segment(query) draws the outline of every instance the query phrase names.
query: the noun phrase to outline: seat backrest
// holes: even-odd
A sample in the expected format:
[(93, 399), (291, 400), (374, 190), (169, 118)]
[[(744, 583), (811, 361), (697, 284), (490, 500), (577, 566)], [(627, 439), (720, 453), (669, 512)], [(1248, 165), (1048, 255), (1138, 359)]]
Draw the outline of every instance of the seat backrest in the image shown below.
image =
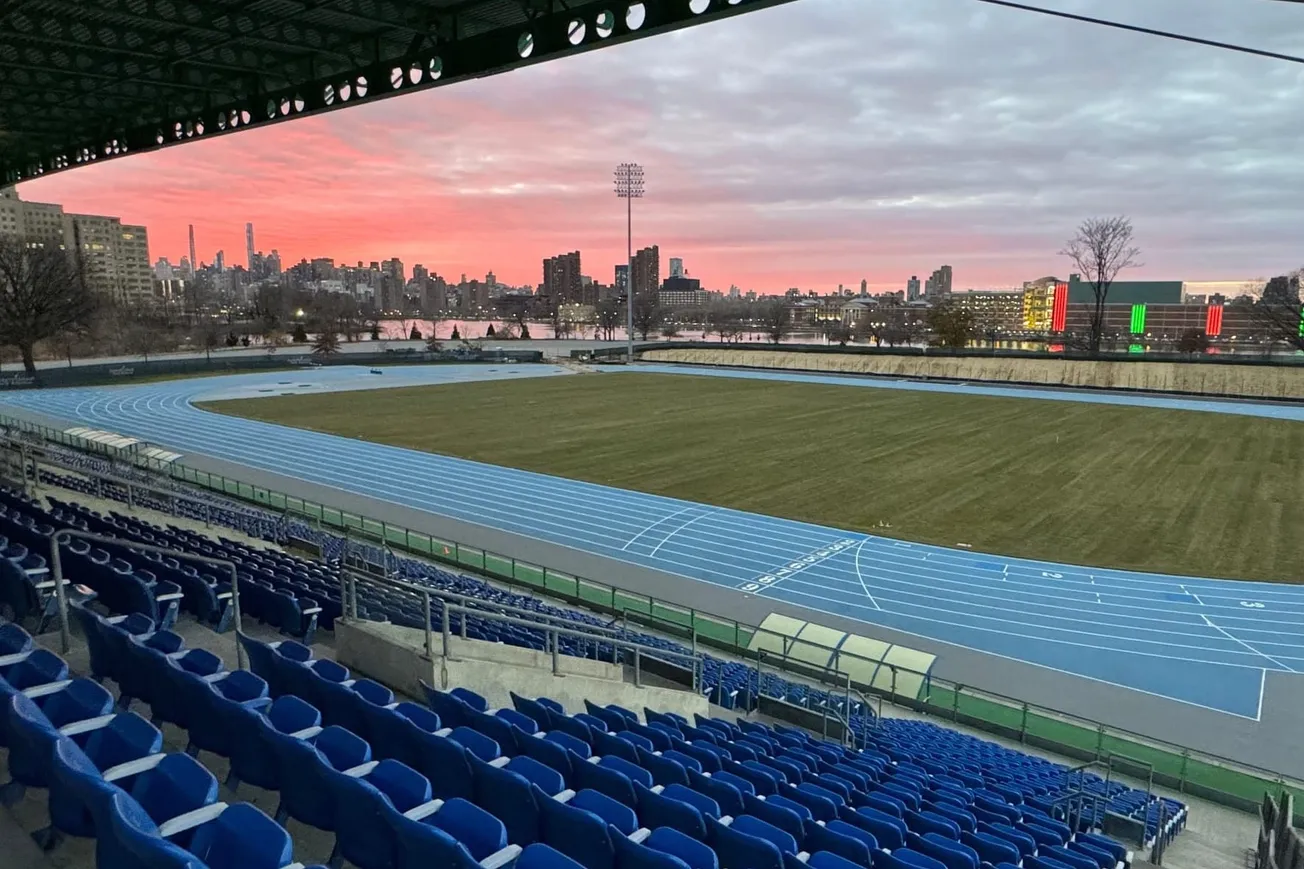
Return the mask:
[(100, 684), (89, 678), (77, 678), (61, 690), (50, 695), (38, 702), (50, 723), (56, 727), (62, 727), (70, 723), (92, 718), (109, 713), (115, 704), (112, 695)]
[(520, 755), (511, 759), (505, 768), (524, 777), (529, 782), (540, 789), (545, 795), (551, 797), (565, 789), (566, 783), (560, 771), (528, 756)]
[(218, 782), (211, 772), (185, 753), (172, 753), (166, 755), (153, 769), (136, 777), (131, 789), (132, 796), (157, 824), (161, 824), (168, 819), (216, 802), (218, 795)]
[(288, 832), (252, 804), (244, 803), (230, 806), (215, 820), (199, 827), (188, 849), (205, 862), (208, 869), (279, 869), (293, 861), (293, 843)]
[(677, 857), (693, 869), (716, 869), (718, 862), (716, 855), (706, 844), (671, 828), (659, 828), (654, 830), (644, 843), (649, 848)]
[(636, 786), (638, 797), (638, 813), (642, 825), (653, 829), (664, 826), (671, 827), (695, 838), (704, 839), (706, 835), (706, 829), (703, 813), (694, 805), (641, 786)]
[(284, 695), (276, 699), (267, 710), (267, 720), (280, 733), (294, 733), (310, 727), (320, 726), (322, 722), (321, 712), (295, 695)]
[(504, 822), (510, 843), (523, 845), (539, 840), (539, 812), (537, 796), (538, 791), (531, 786), (527, 780), (515, 773), (478, 760), (472, 760), (474, 791), (474, 802)]
[(536, 843), (524, 849), (515, 865), (515, 869), (586, 869), (582, 865), (543, 843)]
[(737, 818), (733, 825), (725, 826), (712, 819), (708, 819), (709, 841), (719, 858), (722, 866), (744, 866), (750, 869), (782, 869), (784, 864), (782, 854), (777, 846), (771, 840), (751, 835), (737, 828)]
[(719, 804), (712, 798), (691, 788), (678, 784), (671, 784), (663, 790), (662, 795), (668, 798), (675, 799), (693, 806), (703, 815), (719, 819), (722, 813)]
[(743, 798), (746, 810), (743, 814), (750, 815), (787, 832), (799, 841), (804, 838), (806, 828), (811, 822), (809, 812), (801, 806), (778, 796), (771, 796), (763, 800), (753, 796), (748, 796)]
[(36, 648), (31, 651), (26, 658), (9, 668), (2, 676), (14, 689), (21, 691), (39, 685), (62, 680), (68, 677), (68, 666), (59, 656), (43, 648)]
[(395, 848), (395, 869), (427, 869), (434, 866), (451, 869), (480, 869), (479, 864), (463, 844), (438, 827), (423, 821), (413, 821), (400, 816), (394, 819)]
[(110, 844), (113, 853), (121, 856), (121, 862), (113, 860), (106, 867), (104, 859), (97, 860), (97, 869), (204, 869), (200, 859), (158, 835), (157, 827), (145, 811), (126, 793), (120, 791), (111, 795), (107, 810)]
[(316, 748), (327, 760), (334, 769), (343, 771), (371, 760), (371, 750), (369, 745), (355, 734), (341, 727), (332, 725), (323, 729), (314, 742)]
[(627, 836), (639, 829), (639, 820), (632, 808), (595, 790), (586, 788), (575, 794), (570, 803), (573, 807), (592, 812), (608, 824), (620, 831), (621, 835)]
[(598, 815), (583, 808), (549, 799), (538, 800), (540, 809), (542, 840), (553, 848), (578, 862), (588, 869), (611, 869), (614, 863), (615, 851), (606, 821)]
[(444, 830), (464, 844), (475, 860), (481, 860), (505, 847), (508, 843), (507, 831), (503, 822), (485, 809), (466, 800), (456, 798), (446, 802), (438, 811), (428, 817), (428, 821)]
[(633, 783), (627, 775), (602, 763), (609, 760), (613, 756), (604, 756), (601, 762), (596, 764), (586, 762), (575, 765), (574, 784), (577, 789), (590, 788), (606, 795), (630, 807), (636, 806), (638, 802)]
[(495, 759), (501, 755), (501, 749), (497, 742), (489, 737), (467, 726), (459, 725), (453, 729), (448, 738), (452, 739), (462, 745), (466, 750), (479, 759), (487, 762)]

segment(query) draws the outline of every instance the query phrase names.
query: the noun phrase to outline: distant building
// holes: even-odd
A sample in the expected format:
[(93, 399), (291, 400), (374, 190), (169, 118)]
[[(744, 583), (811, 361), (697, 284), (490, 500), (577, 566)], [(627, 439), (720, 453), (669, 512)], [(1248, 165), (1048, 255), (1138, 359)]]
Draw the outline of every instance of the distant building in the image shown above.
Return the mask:
[(658, 303), (661, 308), (668, 310), (677, 310), (701, 307), (706, 303), (706, 294), (701, 288), (699, 279), (672, 274), (663, 284), (658, 294)]
[(943, 298), (952, 292), (952, 281), (953, 277), (952, 266), (944, 265), (932, 273), (926, 283), (924, 298), (931, 302)]
[(907, 284), (905, 297), (907, 302), (913, 302), (918, 300), (921, 296), (921, 287), (919, 278), (912, 275)]
[(1053, 331), (1052, 326), (1053, 321), (1056, 287), (1065, 286), (1065, 298), (1067, 302), (1067, 287), (1054, 277), (1045, 277), (1035, 281), (1027, 282), (1023, 285), (1022, 300), (1022, 324), (1025, 332), (1047, 333)]
[(636, 252), (633, 261), (632, 290), (635, 295), (657, 292), (661, 287), (659, 247), (654, 245)]
[[(1183, 297), (1183, 281), (1127, 281), (1115, 280), (1109, 287), (1106, 303), (1123, 305), (1140, 304), (1181, 304)], [(1069, 305), (1081, 303), (1094, 303), (1095, 297), (1093, 285), (1089, 280), (1083, 280), (1079, 274), (1071, 274), (1068, 283), (1068, 301)]]
[(584, 291), (581, 268), (581, 255), (579, 250), (543, 259), (543, 276), (542, 293), (553, 305), (584, 304)]
[(981, 334), (996, 332), (1007, 334), (1024, 331), (1023, 294), (1015, 291), (980, 291), (970, 290), (963, 293), (952, 293), (948, 302), (972, 314), (974, 328)]
[(682, 258), (674, 257), (669, 259), (669, 277), (683, 277), (685, 274)]
[(628, 287), (629, 266), (626, 262), (615, 266), (614, 273), (613, 285), (618, 295), (624, 295)]
[(110, 295), (122, 302), (134, 304), (147, 303), (154, 299), (154, 275), (150, 264), (146, 229), (142, 226), (123, 225), (118, 218), (90, 215), (71, 215), (78, 254), (81, 259), (88, 285), (92, 290)]

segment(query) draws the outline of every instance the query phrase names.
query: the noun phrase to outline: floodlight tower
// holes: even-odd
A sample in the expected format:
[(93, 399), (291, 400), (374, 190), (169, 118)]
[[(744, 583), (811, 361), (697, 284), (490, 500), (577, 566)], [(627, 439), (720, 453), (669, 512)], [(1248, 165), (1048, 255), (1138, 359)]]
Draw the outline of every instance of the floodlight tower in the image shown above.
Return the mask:
[(627, 201), (627, 279), (626, 284), (627, 306), (627, 363), (633, 363), (633, 307), (634, 285), (634, 260), (632, 248), (632, 200), (644, 197), (644, 169), (637, 163), (622, 163), (616, 168), (614, 178), (616, 196)]

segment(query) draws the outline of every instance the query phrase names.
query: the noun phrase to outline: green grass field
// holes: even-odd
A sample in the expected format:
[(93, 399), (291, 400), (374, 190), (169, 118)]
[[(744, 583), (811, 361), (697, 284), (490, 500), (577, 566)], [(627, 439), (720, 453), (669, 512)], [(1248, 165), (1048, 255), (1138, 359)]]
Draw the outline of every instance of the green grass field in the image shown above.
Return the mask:
[(1304, 424), (1208, 413), (734, 379), (644, 374), (588, 375), (216, 402), (210, 410), (734, 508), (942, 545), (969, 544), (976, 550), (1084, 564), (1221, 577), (1298, 581), (1304, 560)]

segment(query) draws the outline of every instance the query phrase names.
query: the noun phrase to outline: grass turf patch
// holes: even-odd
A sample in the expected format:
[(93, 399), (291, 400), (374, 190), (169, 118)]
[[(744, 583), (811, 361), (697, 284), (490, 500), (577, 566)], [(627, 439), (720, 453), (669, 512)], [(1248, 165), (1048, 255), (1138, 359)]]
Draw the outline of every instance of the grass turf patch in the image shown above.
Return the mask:
[(1179, 574), (1291, 581), (1304, 558), (1304, 517), (1295, 506), (1304, 481), (1304, 424), (1222, 414), (1053, 401), (676, 375), (613, 373), (222, 401), (201, 406), (218, 412), (723, 506), (918, 541), (1038, 559)]

